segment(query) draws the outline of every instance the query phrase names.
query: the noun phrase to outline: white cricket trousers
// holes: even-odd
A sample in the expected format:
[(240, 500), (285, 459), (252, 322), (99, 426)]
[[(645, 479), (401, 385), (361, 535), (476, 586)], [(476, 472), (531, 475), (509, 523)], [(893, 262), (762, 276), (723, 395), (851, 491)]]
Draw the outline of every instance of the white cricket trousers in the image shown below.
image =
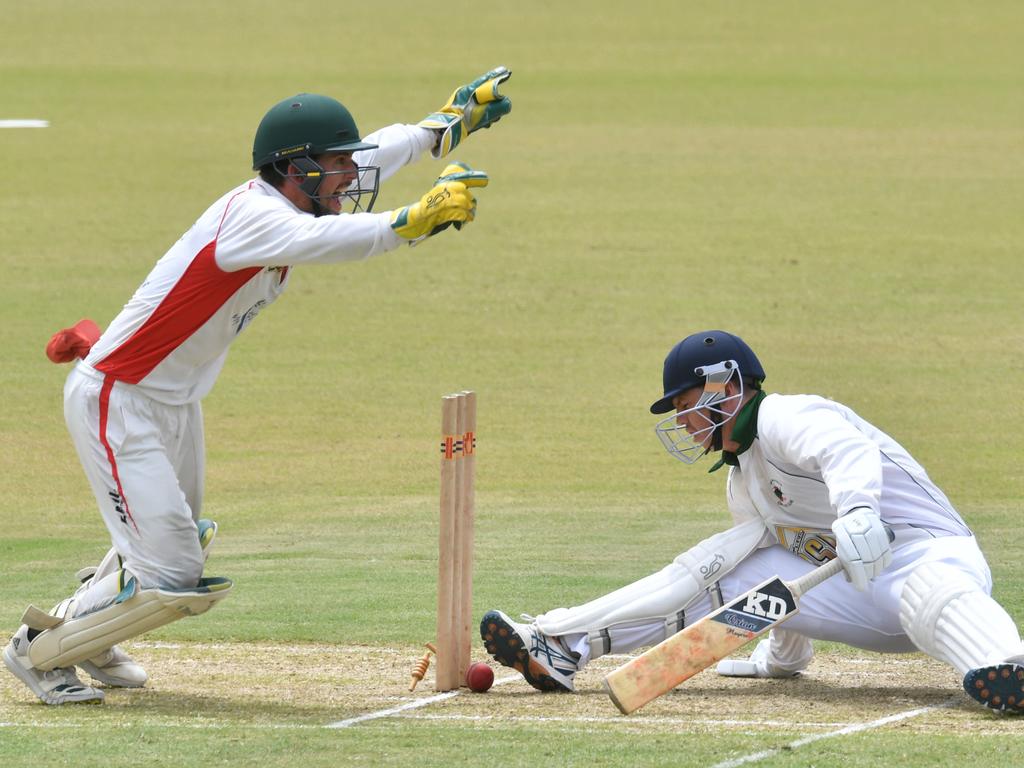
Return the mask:
[(152, 400), (134, 386), (113, 381), (81, 362), (68, 375), (64, 391), (65, 421), (124, 570), (135, 576), (141, 588), (163, 587), (187, 588), (196, 586), (201, 576), (204, 562), (197, 531), (203, 491), (204, 463), (204, 435), (200, 403), (168, 405)]
[[(915, 568), (925, 563), (943, 563), (956, 569), (987, 595), (991, 593), (992, 583), (990, 569), (974, 537), (947, 536), (914, 542), (895, 548), (891, 565), (871, 582), (866, 592), (858, 592), (840, 573), (816, 587), (801, 598), (798, 613), (780, 627), (813, 640), (832, 641), (871, 651), (891, 653), (904, 653), (918, 651), (899, 623), (900, 598), (905, 582)], [(728, 602), (760, 583), (776, 576), (789, 582), (816, 567), (778, 545), (755, 551), (719, 582), (724, 601)], [(665, 637), (665, 622), (660, 620), (619, 630), (613, 636), (611, 653), (624, 653), (661, 642)], [(709, 613), (712, 607), (706, 594), (686, 609), (686, 624), (690, 625)], [(571, 634), (564, 638), (573, 650), (581, 654), (584, 663), (593, 657), (585, 634)]]

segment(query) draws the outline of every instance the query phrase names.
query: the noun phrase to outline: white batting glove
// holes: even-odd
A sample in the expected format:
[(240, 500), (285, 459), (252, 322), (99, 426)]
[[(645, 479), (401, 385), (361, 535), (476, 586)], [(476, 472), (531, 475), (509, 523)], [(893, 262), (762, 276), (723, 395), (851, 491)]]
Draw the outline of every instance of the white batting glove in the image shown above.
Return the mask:
[(838, 558), (842, 563), (848, 580), (860, 591), (866, 591), (870, 580), (879, 575), (892, 561), (892, 554), (889, 535), (879, 516), (871, 509), (864, 507), (858, 507), (839, 518), (831, 527), (836, 537), (836, 547)]

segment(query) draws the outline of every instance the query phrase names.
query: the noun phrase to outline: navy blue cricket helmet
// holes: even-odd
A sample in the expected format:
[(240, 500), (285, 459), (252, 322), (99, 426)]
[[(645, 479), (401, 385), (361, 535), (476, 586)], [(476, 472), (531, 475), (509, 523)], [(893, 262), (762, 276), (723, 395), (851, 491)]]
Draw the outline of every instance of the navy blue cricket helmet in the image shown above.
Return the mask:
[(720, 330), (709, 330), (691, 334), (675, 345), (664, 361), (663, 376), (664, 396), (651, 405), (650, 410), (653, 414), (662, 414), (673, 410), (672, 400), (681, 393), (693, 387), (704, 386), (705, 376), (696, 374), (696, 369), (732, 360), (738, 364), (740, 375), (761, 381), (767, 378), (762, 365), (750, 347), (739, 336)]

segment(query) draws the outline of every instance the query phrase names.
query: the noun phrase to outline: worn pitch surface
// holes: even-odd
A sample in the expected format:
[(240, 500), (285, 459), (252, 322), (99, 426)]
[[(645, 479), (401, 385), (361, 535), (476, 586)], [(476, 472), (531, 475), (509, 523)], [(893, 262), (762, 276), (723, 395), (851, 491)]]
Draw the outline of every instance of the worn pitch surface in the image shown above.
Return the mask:
[[(484, 695), (463, 690), (446, 699), (433, 692), (433, 667), (414, 693), (408, 693), (409, 673), (420, 652), (414, 647), (397, 648), (306, 644), (292, 645), (237, 643), (171, 643), (142, 641), (124, 646), (150, 672), (150, 682), (143, 690), (109, 689), (103, 707), (64, 707), (59, 710), (41, 705), (11, 676), (0, 674), (0, 721), (6, 727), (76, 728), (86, 720), (115, 727), (128, 724), (175, 728), (258, 728), (380, 727), (389, 721), (473, 722), (476, 727), (504, 727), (513, 721), (565, 728), (706, 733), (728, 731), (810, 734), (833, 731), (927, 706), (939, 709), (893, 726), (921, 733), (1015, 733), (1021, 723), (1017, 718), (993, 716), (975, 705), (960, 692), (954, 674), (946, 666), (922, 656), (849, 655), (835, 650), (819, 653), (808, 672), (793, 680), (748, 680), (725, 678), (706, 671), (631, 717), (620, 716), (602, 690), (601, 677), (623, 661), (623, 656), (601, 658), (579, 675), (577, 695), (539, 694), (507, 668), (496, 668), (497, 685)], [(368, 715), (377, 715), (352, 725), (343, 721)], [(416, 702), (422, 706), (381, 715)]]

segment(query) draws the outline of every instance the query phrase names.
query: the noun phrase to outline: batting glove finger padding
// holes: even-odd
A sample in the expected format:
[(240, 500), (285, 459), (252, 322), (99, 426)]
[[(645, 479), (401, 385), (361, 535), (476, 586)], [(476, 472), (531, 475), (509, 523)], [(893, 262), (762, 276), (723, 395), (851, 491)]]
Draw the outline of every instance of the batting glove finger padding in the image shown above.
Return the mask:
[(458, 229), (475, 219), (477, 201), (469, 189), (487, 186), (489, 179), (485, 172), (473, 170), (463, 163), (454, 163), (447, 166), (430, 191), (418, 202), (394, 211), (391, 217), (391, 228), (400, 236), (415, 244), (453, 225)]
[(511, 77), (511, 72), (503, 66), (499, 66), (454, 91), (449, 100), (440, 110), (429, 115), (419, 122), (418, 126), (435, 131), (439, 136), (431, 153), (434, 158), (444, 157), (456, 148), (465, 136), (478, 130), (489, 127), (511, 111), (511, 100), (499, 93), (499, 86)]
[(837, 554), (844, 567), (848, 579), (859, 591), (866, 591), (870, 580), (879, 575), (893, 561), (889, 534), (878, 515), (868, 508), (856, 508), (838, 519), (832, 526), (836, 539)]

